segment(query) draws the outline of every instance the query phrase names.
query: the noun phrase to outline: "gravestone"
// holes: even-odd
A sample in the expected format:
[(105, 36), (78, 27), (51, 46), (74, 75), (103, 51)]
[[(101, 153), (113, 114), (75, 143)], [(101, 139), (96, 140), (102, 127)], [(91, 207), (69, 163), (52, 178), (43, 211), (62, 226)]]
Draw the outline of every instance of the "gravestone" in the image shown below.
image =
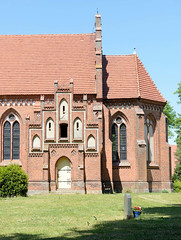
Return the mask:
[(132, 206), (131, 199), (131, 195), (129, 194), (125, 194), (124, 199), (124, 214), (126, 219), (128, 219), (132, 218), (132, 213), (131, 204)]

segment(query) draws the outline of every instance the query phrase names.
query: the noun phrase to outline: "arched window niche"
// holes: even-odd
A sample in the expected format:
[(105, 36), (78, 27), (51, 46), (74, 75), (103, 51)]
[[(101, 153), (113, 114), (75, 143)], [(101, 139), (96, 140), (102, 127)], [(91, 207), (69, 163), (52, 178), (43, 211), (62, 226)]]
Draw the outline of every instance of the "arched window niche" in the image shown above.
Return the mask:
[(93, 135), (89, 135), (88, 139), (87, 140), (87, 149), (90, 150), (95, 150), (96, 148), (96, 144), (95, 137)]
[(68, 139), (68, 124), (64, 123), (60, 124), (60, 139)]
[(76, 118), (73, 125), (75, 127), (73, 128), (74, 130), (73, 136), (74, 140), (81, 140), (82, 138), (82, 120), (81, 122), (80, 118)]
[(54, 121), (50, 118), (48, 118), (46, 124), (46, 139), (49, 140), (53, 140), (54, 138)]
[(10, 113), (5, 119), (4, 121), (3, 128), (3, 160), (19, 160), (20, 156), (20, 128), (19, 119), (14, 113)]
[(33, 138), (32, 145), (32, 150), (35, 151), (40, 151), (40, 145), (41, 147), (40, 143), (41, 145), (40, 137), (37, 135), (36, 134)]
[(153, 117), (154, 116), (148, 115), (145, 120), (144, 128), (145, 130), (145, 134), (146, 150), (146, 158), (147, 162), (153, 162), (154, 160), (154, 133), (155, 125), (155, 121)]
[(125, 120), (120, 116), (119, 116), (115, 118), (112, 123), (111, 133), (112, 143), (112, 162), (114, 163), (119, 162), (123, 160), (127, 160), (127, 129)]
[(60, 120), (68, 120), (68, 104), (66, 100), (64, 99), (62, 99), (60, 103)]

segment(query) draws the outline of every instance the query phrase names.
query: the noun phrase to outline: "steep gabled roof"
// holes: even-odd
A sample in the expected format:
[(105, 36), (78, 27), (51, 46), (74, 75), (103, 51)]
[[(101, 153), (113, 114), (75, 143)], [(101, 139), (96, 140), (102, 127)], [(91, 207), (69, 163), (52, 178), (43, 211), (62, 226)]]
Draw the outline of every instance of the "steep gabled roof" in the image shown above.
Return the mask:
[(82, 94), (87, 93), (92, 94), (96, 93), (95, 84), (95, 62), (96, 58), (95, 51), (95, 34), (80, 34), (34, 35), (5, 35), (0, 36), (0, 95), (14, 95), (49, 94), (54, 94), (54, 81), (58, 80), (59, 83), (65, 84), (69, 84), (69, 79), (72, 78), (74, 82), (74, 93)]
[(110, 56), (103, 56), (103, 95), (104, 99), (131, 98), (139, 98), (156, 101), (165, 103), (167, 101), (163, 97), (159, 91), (151, 78), (144, 67), (138, 56), (134, 54), (134, 55)]

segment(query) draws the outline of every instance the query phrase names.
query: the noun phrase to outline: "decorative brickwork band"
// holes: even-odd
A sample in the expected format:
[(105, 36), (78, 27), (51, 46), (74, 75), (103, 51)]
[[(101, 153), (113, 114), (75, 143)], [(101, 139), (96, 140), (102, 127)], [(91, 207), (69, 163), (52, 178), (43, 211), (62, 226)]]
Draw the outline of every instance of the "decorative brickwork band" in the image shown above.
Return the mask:
[(43, 153), (29, 153), (28, 157), (43, 157)]
[(50, 144), (50, 148), (78, 148), (78, 144)]
[(94, 123), (90, 124), (92, 123), (88, 124), (87, 123), (87, 128), (98, 128), (98, 124)]
[(76, 110), (85, 110), (84, 106), (73, 106), (73, 108), (71, 109)]
[(29, 128), (36, 129), (41, 129), (41, 124), (31, 124), (30, 123)]
[(97, 153), (85, 153), (85, 157), (98, 157), (100, 155)]
[(44, 110), (55, 110), (54, 106), (44, 106)]
[(61, 92), (70, 93), (71, 91), (71, 89), (69, 88), (60, 88), (56, 90), (58, 91), (56, 92), (61, 93)]

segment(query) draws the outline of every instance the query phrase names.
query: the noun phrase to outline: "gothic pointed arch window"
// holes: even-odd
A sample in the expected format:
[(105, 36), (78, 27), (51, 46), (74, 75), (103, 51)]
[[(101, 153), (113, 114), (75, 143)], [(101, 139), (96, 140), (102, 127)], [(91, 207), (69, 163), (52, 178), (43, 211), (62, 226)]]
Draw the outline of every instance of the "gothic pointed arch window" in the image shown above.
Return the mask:
[(74, 125), (74, 139), (82, 139), (82, 120), (81, 122), (80, 118), (76, 118), (73, 125)]
[(87, 148), (90, 149), (95, 149), (96, 147), (96, 143), (95, 138), (92, 134), (90, 135), (89, 136), (87, 142)]
[(54, 121), (50, 118), (49, 117), (46, 123), (46, 139), (54, 139)]
[(60, 120), (68, 120), (68, 104), (66, 100), (64, 99), (62, 99), (60, 103)]
[(33, 138), (32, 144), (33, 150), (40, 150), (40, 146), (41, 142), (40, 141), (40, 137), (37, 135), (36, 134)]
[(118, 162), (122, 160), (127, 160), (127, 130), (125, 122), (121, 117), (116, 117), (118, 118), (114, 119), (112, 126), (112, 133), (111, 131), (112, 137), (112, 161), (114, 162)]
[(19, 159), (19, 155), (20, 139), (20, 129), (19, 124), (16, 120), (13, 124), (13, 129), (12, 133), (13, 131), (12, 142), (12, 158), (15, 159)]
[(148, 162), (150, 162), (154, 161), (154, 122), (152, 117), (150, 116), (148, 116), (145, 121), (145, 125), (144, 126), (145, 130), (145, 134), (146, 150), (146, 158)]
[(123, 160), (127, 160), (127, 137), (126, 130), (126, 126), (123, 122), (120, 126), (120, 159)]
[(114, 123), (112, 126), (112, 161), (114, 162), (118, 161), (119, 158), (118, 153), (118, 128), (117, 124)]
[(15, 114), (11, 113), (5, 118), (5, 120), (3, 126), (3, 159), (6, 160), (18, 160), (20, 156), (20, 126), (18, 117)]

